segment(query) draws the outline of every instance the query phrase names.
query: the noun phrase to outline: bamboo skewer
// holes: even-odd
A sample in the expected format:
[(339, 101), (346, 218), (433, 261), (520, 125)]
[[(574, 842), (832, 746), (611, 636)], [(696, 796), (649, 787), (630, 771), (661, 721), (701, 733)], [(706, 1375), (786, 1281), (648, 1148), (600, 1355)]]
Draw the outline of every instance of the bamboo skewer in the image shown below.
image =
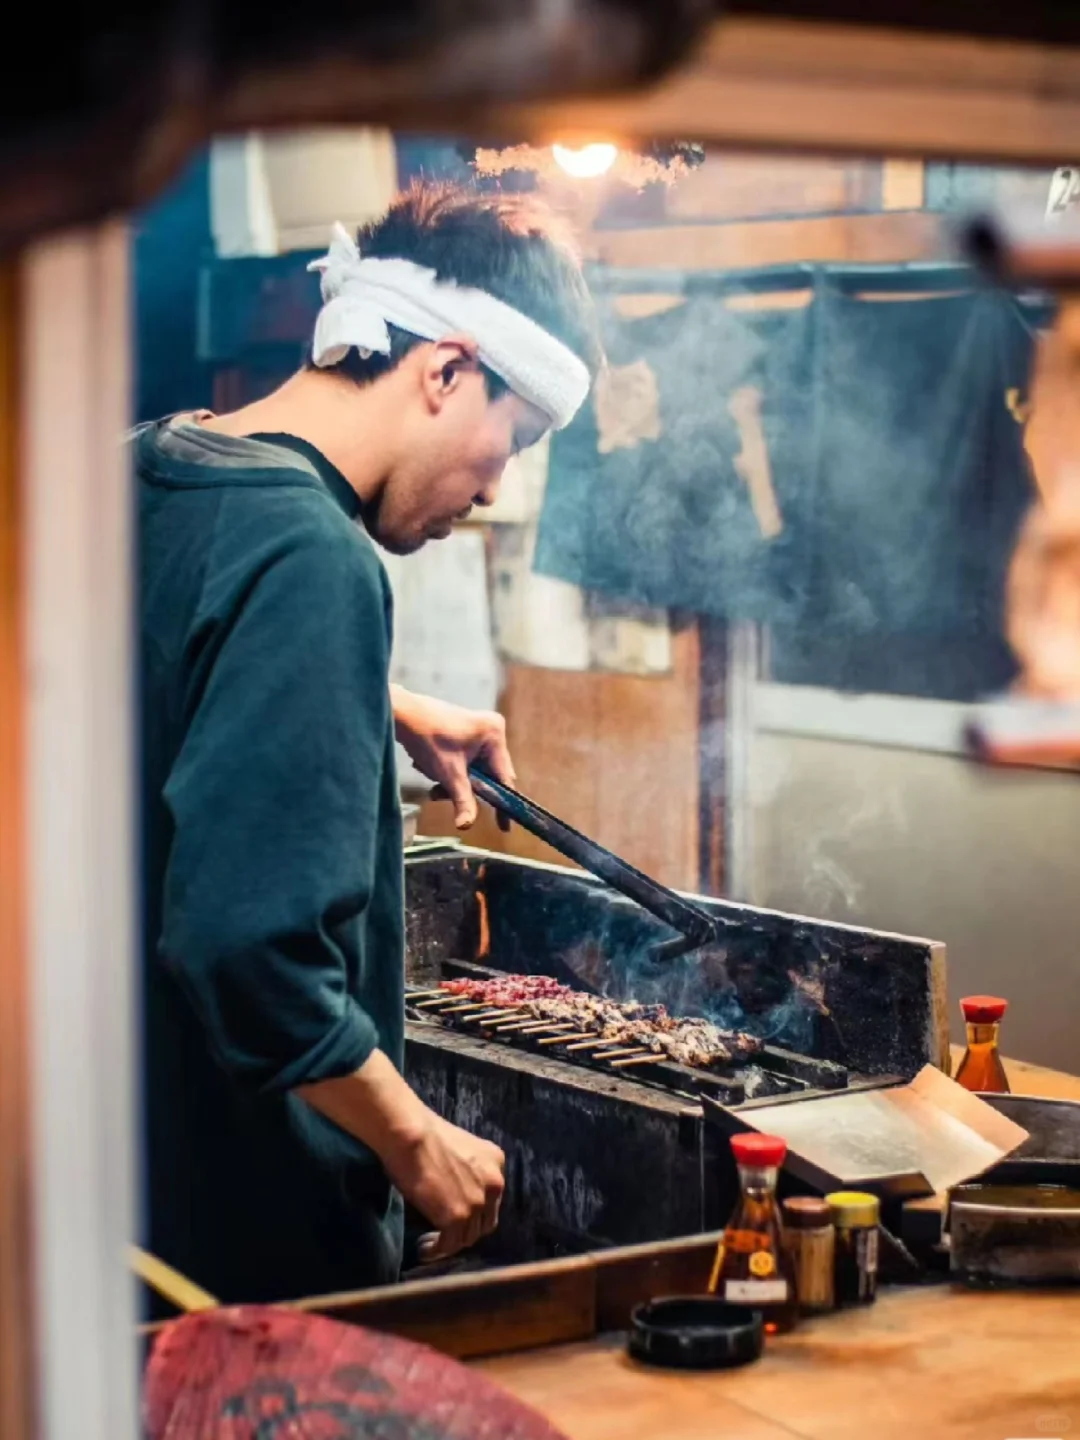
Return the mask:
[(596, 1051), (593, 1057), (619, 1070), (659, 1061), (663, 1058), (650, 1050), (620, 1045), (619, 1041), (593, 1036), (575, 1029), (575, 1022), (552, 1023), (535, 1019), (519, 1009), (495, 1007), (477, 1002), (453, 1003), (461, 998), (440, 990), (414, 992), (407, 997), (409, 1003), (418, 1009), (429, 1009), (445, 1015), (460, 1015), (502, 1034), (519, 1034), (537, 1037), (538, 1046), (565, 1046), (567, 1053)]
[(537, 1020), (519, 1008), (509, 1008), (471, 1001), (457, 1003), (463, 998), (440, 989), (417, 991), (407, 994), (407, 1002), (417, 1009), (427, 1009), (446, 1015), (459, 1015), (486, 1028), (493, 1028), (497, 1033), (526, 1035), (537, 1038), (538, 1046), (565, 1046), (567, 1053), (595, 1051), (593, 1058), (601, 1060), (617, 1070), (663, 1061), (663, 1057), (650, 1050), (625, 1045), (616, 1040), (593, 1036), (575, 1029), (575, 1022), (554, 1023)]
[(128, 1246), (129, 1265), (135, 1275), (162, 1297), (181, 1311), (188, 1313), (216, 1308), (219, 1301), (152, 1254), (134, 1246)]
[(593, 1056), (618, 1070), (663, 1060), (655, 1052), (577, 1030), (573, 1021), (554, 1023), (537, 1020), (520, 1009), (502, 1007), (474, 1001), (459, 1002), (462, 997), (439, 990), (414, 991), (407, 996), (408, 1003), (417, 1009), (428, 1009), (446, 1015), (458, 1015), (501, 1034), (520, 1034), (535, 1038), (539, 1047), (565, 1046), (567, 1053), (594, 1052)]
[(447, 996), (437, 999), (428, 999), (415, 1004), (411, 995), (406, 1001), (417, 1010), (429, 1010), (440, 1015), (456, 1015), (467, 1016), (473, 1020), (484, 1022), (492, 1020), (511, 1020), (522, 1017), (524, 1012), (503, 1007), (492, 1007), (486, 1003), (469, 1002), (463, 1005), (452, 1003), (460, 997)]

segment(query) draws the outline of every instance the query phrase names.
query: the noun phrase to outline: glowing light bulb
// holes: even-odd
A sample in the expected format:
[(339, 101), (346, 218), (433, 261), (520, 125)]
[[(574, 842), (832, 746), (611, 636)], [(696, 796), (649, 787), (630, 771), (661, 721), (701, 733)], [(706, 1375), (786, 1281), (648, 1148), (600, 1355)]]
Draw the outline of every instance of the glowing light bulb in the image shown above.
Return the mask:
[(607, 172), (612, 166), (618, 153), (617, 145), (601, 142), (588, 144), (581, 148), (571, 148), (558, 144), (553, 145), (552, 150), (556, 162), (570, 176), (580, 179), (596, 178)]

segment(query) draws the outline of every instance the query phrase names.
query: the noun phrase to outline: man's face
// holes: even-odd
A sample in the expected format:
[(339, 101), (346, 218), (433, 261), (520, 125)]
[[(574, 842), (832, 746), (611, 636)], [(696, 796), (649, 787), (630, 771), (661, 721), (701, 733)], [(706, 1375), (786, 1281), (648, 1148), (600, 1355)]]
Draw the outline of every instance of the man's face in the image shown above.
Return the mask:
[(399, 459), (365, 521), (374, 538), (393, 554), (413, 553), (429, 541), (448, 538), (455, 520), (464, 519), (474, 507), (494, 504), (508, 459), (541, 439), (548, 427), (547, 417), (533, 405), (509, 391), (491, 399), (483, 373), (473, 355), (447, 352), (443, 345), (422, 348), (416, 365), (416, 403), (410, 407)]

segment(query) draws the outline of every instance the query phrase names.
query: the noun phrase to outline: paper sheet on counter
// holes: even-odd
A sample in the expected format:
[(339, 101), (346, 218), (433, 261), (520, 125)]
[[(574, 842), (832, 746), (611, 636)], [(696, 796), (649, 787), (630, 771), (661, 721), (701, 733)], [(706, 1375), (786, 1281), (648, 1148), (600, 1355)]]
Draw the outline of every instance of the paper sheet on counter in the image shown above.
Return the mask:
[(818, 1189), (867, 1188), (884, 1195), (907, 1196), (943, 1192), (1000, 1162), (1026, 1140), (1028, 1132), (929, 1064), (908, 1085), (833, 1094), (825, 1097), (768, 1104), (734, 1115), (741, 1129), (751, 1122), (754, 1129), (784, 1137), (790, 1149), (786, 1167)]

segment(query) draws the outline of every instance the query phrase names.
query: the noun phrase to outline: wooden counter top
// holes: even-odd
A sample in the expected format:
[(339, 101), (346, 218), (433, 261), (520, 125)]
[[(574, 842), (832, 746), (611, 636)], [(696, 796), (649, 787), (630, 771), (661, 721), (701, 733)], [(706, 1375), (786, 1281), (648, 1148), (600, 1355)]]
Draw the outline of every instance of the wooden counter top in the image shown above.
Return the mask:
[[(479, 1369), (546, 1415), (573, 1440), (901, 1440), (1059, 1440), (1080, 1436), (1080, 1290), (986, 1294), (939, 1285), (883, 1293), (874, 1307), (821, 1318), (772, 1343), (761, 1363), (736, 1371), (684, 1376), (639, 1366), (625, 1357), (621, 1337), (547, 1349), (479, 1362)], [(1080, 1080), (1021, 1062), (1006, 1062), (1015, 1092), (1080, 1099)]]
[(481, 1363), (484, 1373), (547, 1416), (573, 1440), (847, 1440), (1009, 1440), (1013, 1437), (1059, 1438), (1080, 1433), (1080, 1292), (982, 1294), (938, 1286), (883, 1295), (872, 1308), (822, 1318), (771, 1344), (763, 1361), (741, 1370), (692, 1376), (646, 1369), (625, 1357), (620, 1339), (554, 1348)]
[[(1005, 1058), (1004, 1064), (1013, 1093), (1074, 1100), (1080, 1100), (1080, 1077), (1048, 1069), (1029, 1062)], [(962, 1055), (962, 1047), (953, 1047), (954, 1071)]]

